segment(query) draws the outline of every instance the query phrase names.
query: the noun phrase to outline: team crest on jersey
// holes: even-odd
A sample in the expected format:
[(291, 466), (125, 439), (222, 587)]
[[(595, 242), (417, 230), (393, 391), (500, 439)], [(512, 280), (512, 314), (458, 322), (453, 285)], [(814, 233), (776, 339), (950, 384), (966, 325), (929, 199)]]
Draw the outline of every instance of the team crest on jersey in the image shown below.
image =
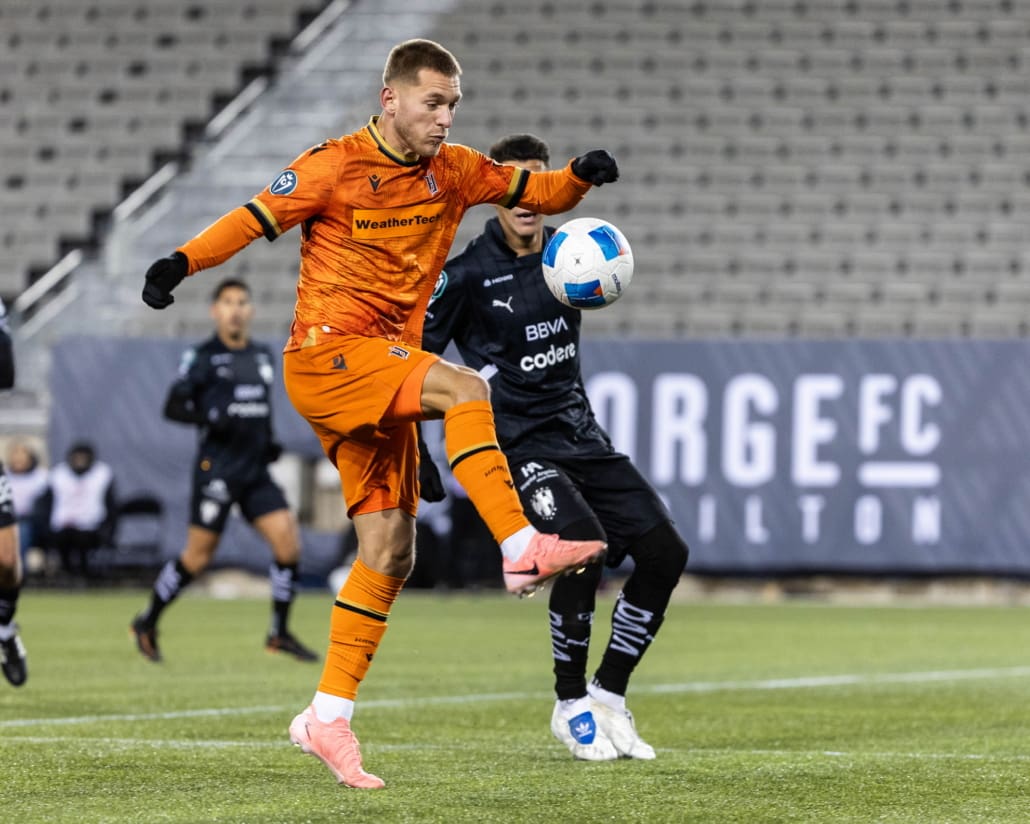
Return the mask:
[(434, 176), (432, 172), (428, 172), (424, 178), (428, 188), (431, 195), (434, 195), (438, 193), (438, 186)]
[(200, 502), (199, 513), (201, 521), (205, 524), (210, 524), (214, 522), (220, 513), (221, 508), (221, 504), (213, 500), (205, 499)]
[(410, 354), (408, 350), (398, 346), (391, 346), (388, 353), (391, 356), (397, 357), (403, 360), (407, 360)]
[(432, 295), (430, 297), (428, 305), (432, 305), (435, 300), (442, 295), (446, 288), (448, 283), (448, 276), (445, 270), (441, 270), (440, 274), (435, 285)]
[(550, 487), (541, 487), (533, 492), (531, 499), (531, 504), (537, 515), (546, 520), (551, 520), (557, 515), (557, 509), (554, 495)]
[(274, 195), (288, 195), (294, 192), (298, 183), (298, 176), (293, 170), (287, 169), (280, 173), (270, 185), (269, 188), (270, 193)]
[(259, 355), (258, 360), (258, 370), (261, 380), (267, 385), (272, 385), (274, 378), (274, 369), (267, 356)]

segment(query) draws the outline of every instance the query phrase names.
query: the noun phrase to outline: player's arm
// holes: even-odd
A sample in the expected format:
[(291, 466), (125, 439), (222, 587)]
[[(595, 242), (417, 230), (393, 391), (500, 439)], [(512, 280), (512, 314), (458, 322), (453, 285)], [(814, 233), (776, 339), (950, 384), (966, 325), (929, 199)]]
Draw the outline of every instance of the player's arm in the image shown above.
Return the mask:
[(208, 378), (208, 371), (206, 358), (198, 356), (196, 349), (190, 348), (184, 352), (181, 359), (177, 378), (170, 388), (165, 403), (163, 413), (166, 418), (177, 422), (191, 424), (201, 424), (205, 422), (199, 404), (199, 395)]
[(423, 327), (422, 349), (441, 355), (467, 322), (466, 314), (467, 306), (463, 284), (463, 267), (453, 258), (441, 272), (432, 296), (427, 307)]
[(498, 164), (481, 155), (477, 158), (478, 166), (472, 174), (474, 181), (471, 203), (490, 202), (509, 208), (519, 206), (546, 214), (558, 214), (574, 208), (592, 187), (617, 180), (619, 175), (618, 166), (613, 156), (605, 150), (597, 149), (573, 159), (564, 169), (539, 172)]
[[(441, 355), (454, 337), (456, 328), (463, 327), (466, 306), (465, 291), (462, 286), (461, 265), (452, 259), (441, 272), (427, 309), (423, 327), (422, 349)], [(422, 433), (421, 425), (418, 423), (419, 473), (420, 497), (428, 503), (443, 500), (446, 494), (440, 473)]]
[(175, 301), (172, 292), (186, 277), (224, 262), (262, 235), (271, 241), (294, 226), (320, 212), (328, 202), (335, 187), (340, 153), (326, 150), (328, 143), (308, 151), (293, 161), (289, 168), (282, 171), (268, 187), (245, 204), (225, 214), (170, 255), (155, 262), (146, 273), (143, 301), (153, 308), (162, 310)]

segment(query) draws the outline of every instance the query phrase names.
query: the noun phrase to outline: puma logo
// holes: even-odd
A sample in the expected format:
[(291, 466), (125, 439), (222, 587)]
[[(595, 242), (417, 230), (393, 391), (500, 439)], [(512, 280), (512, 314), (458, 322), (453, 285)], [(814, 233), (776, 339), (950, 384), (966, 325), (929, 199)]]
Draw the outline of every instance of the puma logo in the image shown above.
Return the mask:
[(503, 308), (507, 309), (510, 313), (515, 314), (511, 304), (513, 296), (509, 296), (505, 302), (495, 298), (492, 303), (492, 308)]

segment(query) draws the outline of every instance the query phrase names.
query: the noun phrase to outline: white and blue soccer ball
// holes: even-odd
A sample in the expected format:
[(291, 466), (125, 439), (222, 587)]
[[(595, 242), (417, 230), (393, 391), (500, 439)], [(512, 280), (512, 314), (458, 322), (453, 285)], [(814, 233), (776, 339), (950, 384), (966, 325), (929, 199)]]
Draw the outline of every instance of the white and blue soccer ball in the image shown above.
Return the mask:
[(634, 268), (634, 260), (630, 245), (620, 230), (605, 220), (587, 217), (570, 220), (557, 229), (544, 249), (542, 263), (544, 278), (552, 294), (565, 305), (579, 309), (598, 309), (609, 305), (619, 299), (631, 282)]

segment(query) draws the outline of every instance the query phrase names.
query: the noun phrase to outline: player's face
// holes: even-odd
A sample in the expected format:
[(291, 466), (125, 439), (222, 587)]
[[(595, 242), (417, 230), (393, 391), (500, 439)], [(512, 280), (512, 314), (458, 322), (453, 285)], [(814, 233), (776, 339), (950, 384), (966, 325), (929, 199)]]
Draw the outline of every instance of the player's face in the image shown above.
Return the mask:
[(461, 98), (460, 80), (457, 76), (451, 77), (424, 68), (418, 72), (418, 84), (399, 84), (382, 90), (382, 104), (387, 117), (383, 127), (383, 135), (393, 148), (404, 154), (425, 157), (435, 156), (446, 139), (453, 122), (455, 111)]
[(254, 309), (247, 290), (231, 287), (223, 290), (219, 296), (211, 305), (211, 317), (215, 323), (217, 335), (224, 340), (239, 342), (245, 342), (249, 335), (249, 329)]
[[(544, 215), (518, 206), (511, 209), (495, 206), (505, 237), (516, 252), (523, 248), (528, 252), (539, 251), (542, 246)], [(504, 165), (509, 165), (535, 172), (547, 170), (547, 165), (541, 160), (534, 159), (525, 161), (506, 161)]]

